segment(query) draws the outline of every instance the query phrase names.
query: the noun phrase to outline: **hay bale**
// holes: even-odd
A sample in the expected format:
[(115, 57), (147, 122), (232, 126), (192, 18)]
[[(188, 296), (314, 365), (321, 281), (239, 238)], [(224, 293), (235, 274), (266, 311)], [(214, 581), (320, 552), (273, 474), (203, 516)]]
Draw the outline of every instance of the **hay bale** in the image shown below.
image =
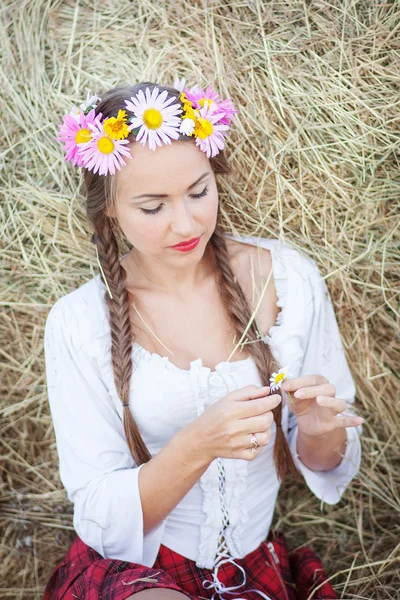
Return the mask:
[(73, 539), (72, 508), (59, 479), (54, 437), (47, 401), (43, 349), (43, 328), (48, 311), (56, 299), (94, 276), (95, 259), (78, 190), (80, 172), (63, 161), (61, 146), (54, 139), (63, 115), (73, 104), (84, 99), (88, 90), (99, 93), (118, 83), (148, 80), (171, 84), (175, 75), (187, 78), (188, 84), (211, 84), (240, 108), (228, 142), (228, 156), (234, 168), (232, 176), (224, 181), (221, 199), (226, 227), (233, 233), (261, 235), (289, 240), (317, 260), (331, 293), (348, 358), (356, 382), (358, 411), (365, 417), (362, 469), (337, 506), (320, 505), (308, 488), (289, 479), (281, 489), (273, 525), (284, 529), (290, 547), (310, 544), (320, 556), (340, 598), (399, 598), (400, 481), (399, 460), (399, 145), (399, 10), (396, 2), (291, 1), (273, 2), (169, 2), (112, 0), (102, 3), (35, 0), (15, 3), (3, 0), (1, 7), (1, 146), (2, 289), (1, 514), (0, 598), (32, 600), (41, 598), (47, 579)]

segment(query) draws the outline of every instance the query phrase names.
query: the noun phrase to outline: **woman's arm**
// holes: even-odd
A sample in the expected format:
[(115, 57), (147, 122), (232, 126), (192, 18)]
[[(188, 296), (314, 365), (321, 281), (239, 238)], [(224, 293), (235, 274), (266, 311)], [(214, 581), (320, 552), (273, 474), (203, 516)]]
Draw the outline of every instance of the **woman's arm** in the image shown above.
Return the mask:
[(297, 452), (300, 459), (309, 469), (321, 471), (329, 470), (339, 465), (346, 450), (347, 438), (346, 429), (340, 428), (332, 431), (320, 437), (309, 436), (300, 431), (297, 438)]
[[(336, 387), (336, 397), (346, 400), (346, 414), (355, 415), (354, 404), (356, 390), (354, 381), (346, 358), (334, 309), (328, 288), (314, 260), (297, 252), (297, 258), (292, 260), (301, 275), (299, 279), (305, 289), (303, 295), (307, 310), (312, 314), (311, 325), (307, 337), (304, 341), (305, 349), (299, 376), (310, 374), (321, 374)], [(289, 412), (288, 439), (295, 462), (305, 479), (307, 484), (316, 496), (329, 504), (334, 504), (338, 502), (351, 481), (359, 471), (361, 460), (361, 449), (360, 436), (362, 432), (362, 425), (335, 430), (320, 440), (311, 439), (304, 434), (300, 434), (295, 416), (291, 410), (289, 401)]]
[(183, 430), (176, 434), (163, 449), (146, 464), (136, 466), (127, 444), (122, 421), (99, 371), (99, 367), (93, 355), (99, 341), (96, 337), (91, 341), (86, 333), (87, 326), (81, 306), (72, 303), (71, 297), (67, 295), (56, 302), (47, 318), (44, 340), (48, 397), (55, 434), (59, 463), (60, 477), (70, 499), (74, 504), (74, 527), (81, 539), (104, 557), (126, 560), (152, 566), (157, 555), (163, 534), (166, 517), (201, 476), (208, 466), (207, 460), (194, 451), (195, 439)]

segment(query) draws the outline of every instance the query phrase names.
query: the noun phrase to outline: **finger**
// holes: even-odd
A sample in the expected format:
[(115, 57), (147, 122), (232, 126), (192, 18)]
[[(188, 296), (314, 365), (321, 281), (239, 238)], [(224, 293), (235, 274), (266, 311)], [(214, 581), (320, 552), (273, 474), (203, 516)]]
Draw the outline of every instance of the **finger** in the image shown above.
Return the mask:
[(271, 430), (272, 423), (274, 422), (274, 417), (272, 411), (269, 411), (266, 413), (258, 415), (245, 419), (241, 419), (241, 430), (244, 436), (245, 436), (250, 432), (257, 434)]
[(255, 416), (260, 415), (272, 410), (280, 404), (283, 398), (278, 394), (274, 394), (270, 396), (265, 396), (261, 398), (253, 399), (252, 401), (240, 406), (240, 419), (246, 419)]
[(265, 386), (261, 387), (254, 385), (249, 385), (242, 388), (236, 389), (231, 392), (230, 393), (231, 398), (240, 402), (245, 402), (253, 400), (257, 398), (264, 397), (270, 394), (270, 386)]
[(246, 438), (248, 445), (246, 448), (251, 450), (253, 446), (251, 443), (251, 439), (254, 434), (257, 440), (258, 448), (259, 452), (262, 447), (268, 445), (272, 437), (272, 429), (270, 428), (265, 431), (260, 431), (252, 432), (247, 434)]
[(295, 378), (286, 378), (281, 386), (283, 390), (288, 391), (292, 391), (296, 390), (301, 387), (312, 386), (323, 384), (329, 382), (327, 378), (321, 375), (317, 374), (307, 375)]
[(363, 418), (359, 416), (341, 415), (336, 415), (335, 419), (333, 420), (333, 424), (335, 428), (345, 427), (354, 427), (363, 423), (364, 419)]
[(320, 385), (316, 385), (311, 387), (303, 387), (296, 390), (294, 394), (293, 394), (295, 398), (304, 399), (309, 399), (314, 398), (318, 395), (323, 395), (335, 397), (336, 391), (334, 384), (329, 383), (324, 383)]
[(337, 413), (342, 413), (347, 407), (346, 400), (339, 398), (333, 398), (329, 396), (320, 395), (316, 397), (316, 403), (321, 406), (334, 410)]

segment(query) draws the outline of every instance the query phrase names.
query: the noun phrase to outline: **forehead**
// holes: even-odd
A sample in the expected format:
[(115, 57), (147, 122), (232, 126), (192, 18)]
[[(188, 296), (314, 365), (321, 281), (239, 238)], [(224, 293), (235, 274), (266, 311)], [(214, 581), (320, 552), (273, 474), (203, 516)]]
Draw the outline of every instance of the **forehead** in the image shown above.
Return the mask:
[(137, 194), (146, 193), (166, 193), (169, 186), (172, 190), (175, 184), (190, 186), (205, 170), (210, 169), (209, 160), (205, 153), (198, 148), (194, 141), (172, 141), (171, 145), (163, 144), (154, 150), (137, 142), (130, 144), (132, 159), (126, 159), (126, 163), (117, 174), (119, 189), (123, 190), (127, 186)]

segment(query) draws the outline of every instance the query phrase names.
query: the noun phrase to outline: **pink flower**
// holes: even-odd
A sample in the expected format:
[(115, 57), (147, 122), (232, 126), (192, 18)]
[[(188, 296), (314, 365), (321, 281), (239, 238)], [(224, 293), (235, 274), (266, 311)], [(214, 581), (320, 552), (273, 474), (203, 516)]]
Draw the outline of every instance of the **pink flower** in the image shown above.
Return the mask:
[(124, 146), (130, 143), (128, 139), (119, 140), (113, 139), (105, 133), (100, 114), (95, 120), (94, 124), (88, 123), (91, 131), (92, 138), (89, 142), (79, 145), (79, 156), (84, 167), (100, 175), (105, 175), (109, 173), (115, 175), (116, 169), (120, 170), (121, 166), (126, 164), (123, 156), (131, 158), (130, 150)]
[(219, 113), (217, 105), (212, 101), (209, 106), (205, 106), (199, 109), (200, 116), (197, 118), (193, 134), (194, 134), (196, 141), (196, 145), (198, 145), (202, 151), (206, 153), (208, 157), (217, 155), (224, 147), (226, 131), (229, 129), (229, 125), (222, 123), (223, 113)]
[(201, 108), (208, 105), (213, 101), (217, 106), (217, 113), (224, 113), (224, 116), (220, 119), (221, 123), (229, 125), (230, 122), (233, 118), (234, 114), (238, 112), (230, 99), (224, 100), (220, 99), (217, 92), (213, 92), (212, 88), (208, 86), (205, 91), (197, 85), (190, 89), (186, 88), (184, 91), (188, 100), (194, 103), (194, 108)]
[(68, 114), (64, 116), (62, 125), (60, 126), (59, 135), (56, 139), (59, 141), (64, 142), (65, 160), (68, 161), (72, 161), (73, 165), (82, 166), (82, 159), (78, 151), (80, 146), (90, 140), (92, 135), (90, 128), (90, 124), (93, 124), (95, 120), (95, 110), (93, 109), (85, 116), (82, 110), (74, 115)]

